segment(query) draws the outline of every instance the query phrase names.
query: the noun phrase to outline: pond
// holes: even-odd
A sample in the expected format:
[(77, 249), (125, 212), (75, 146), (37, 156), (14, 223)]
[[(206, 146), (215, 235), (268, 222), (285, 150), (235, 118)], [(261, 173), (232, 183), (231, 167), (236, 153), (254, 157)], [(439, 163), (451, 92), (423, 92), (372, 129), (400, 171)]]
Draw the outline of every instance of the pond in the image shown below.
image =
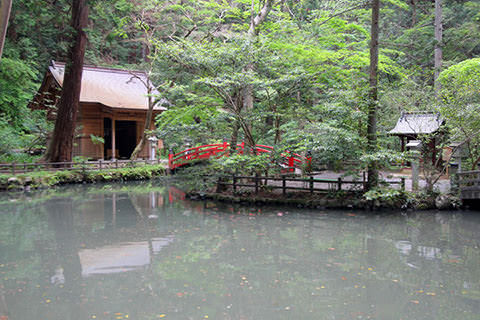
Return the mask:
[(352, 211), (329, 211), (286, 208), (242, 206), (187, 200), (181, 189), (159, 182), (65, 187), (49, 191), (2, 195), (0, 214), (0, 319), (212, 319), (480, 319), (480, 215), (474, 212), (396, 212), (376, 213)]

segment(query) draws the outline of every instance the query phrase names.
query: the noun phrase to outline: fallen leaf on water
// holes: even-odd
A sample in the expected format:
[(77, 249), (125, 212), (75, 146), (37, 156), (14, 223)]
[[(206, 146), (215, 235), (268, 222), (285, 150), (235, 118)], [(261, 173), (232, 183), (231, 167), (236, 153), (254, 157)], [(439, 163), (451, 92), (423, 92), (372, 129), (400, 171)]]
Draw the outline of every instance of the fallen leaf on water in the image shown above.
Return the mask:
[(343, 276), (340, 278), (343, 280), (347, 280), (347, 278)]
[(411, 302), (415, 304), (419, 304), (419, 301), (417, 300), (411, 300)]

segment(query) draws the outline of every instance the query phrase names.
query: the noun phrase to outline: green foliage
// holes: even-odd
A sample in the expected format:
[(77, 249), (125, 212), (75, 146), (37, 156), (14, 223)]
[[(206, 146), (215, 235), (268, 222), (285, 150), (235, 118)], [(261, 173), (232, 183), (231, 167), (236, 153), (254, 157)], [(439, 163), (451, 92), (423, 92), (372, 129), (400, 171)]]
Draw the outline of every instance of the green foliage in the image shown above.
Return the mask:
[(369, 191), (364, 194), (363, 197), (366, 200), (372, 202), (375, 206), (392, 207), (394, 208), (405, 207), (407, 202), (408, 197), (407, 193), (401, 190), (383, 187), (379, 187), (381, 188), (376, 188)]
[(92, 142), (93, 143), (99, 145), (104, 144), (105, 142), (104, 138), (102, 137), (97, 136), (92, 134), (90, 134), (90, 138)]
[(450, 129), (451, 133), (451, 142), (461, 142), (466, 150), (472, 170), (476, 169), (476, 165), (480, 160), (480, 79), (480, 57), (474, 59), (466, 60), (447, 69), (440, 74), (439, 78), (442, 84), (442, 89), (441, 94), (443, 102), (439, 107), (439, 111), (446, 118), (446, 122)]
[(221, 158), (216, 160), (216, 164), (215, 169), (221, 173), (228, 174), (233, 173), (237, 171), (241, 168), (241, 173), (250, 174), (255, 173), (264, 174), (267, 170), (274, 169), (275, 167), (274, 155), (267, 154), (253, 155), (240, 154), (236, 154), (228, 157)]
[(0, 115), (9, 119), (10, 123), (17, 129), (22, 127), (23, 119), (28, 117), (28, 112), (26, 105), (33, 95), (35, 86), (34, 82), (35, 74), (33, 70), (24, 62), (18, 59), (2, 58), (0, 61), (0, 86), (1, 90), (0, 99)]

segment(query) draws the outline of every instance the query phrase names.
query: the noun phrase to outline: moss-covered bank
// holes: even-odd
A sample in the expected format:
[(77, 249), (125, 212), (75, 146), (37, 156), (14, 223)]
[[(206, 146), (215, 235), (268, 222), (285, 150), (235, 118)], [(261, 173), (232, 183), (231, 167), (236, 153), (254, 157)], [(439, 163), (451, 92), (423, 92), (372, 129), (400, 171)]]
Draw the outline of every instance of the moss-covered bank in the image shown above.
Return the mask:
[(17, 190), (45, 188), (58, 185), (81, 183), (112, 182), (119, 181), (142, 180), (147, 180), (154, 177), (165, 175), (166, 171), (165, 167), (161, 165), (146, 165), (141, 167), (133, 167), (93, 171), (72, 170), (70, 171), (56, 171), (52, 172), (46, 171), (32, 172), (14, 175), (0, 174), (0, 191)]
[(386, 193), (373, 199), (366, 194), (359, 192), (324, 193), (312, 195), (304, 193), (291, 193), (284, 196), (272, 193), (262, 193), (256, 194), (246, 193), (234, 194), (227, 192), (220, 193), (210, 192), (192, 192), (188, 193), (188, 197), (193, 200), (202, 199), (209, 199), (219, 201), (235, 203), (246, 203), (260, 205), (279, 205), (311, 208), (332, 209), (350, 209), (373, 210), (381, 209), (402, 210), (412, 209), (419, 210), (430, 210), (434, 209), (447, 210), (457, 209), (462, 205), (459, 199), (451, 195), (417, 194), (402, 191), (397, 193), (391, 194)]

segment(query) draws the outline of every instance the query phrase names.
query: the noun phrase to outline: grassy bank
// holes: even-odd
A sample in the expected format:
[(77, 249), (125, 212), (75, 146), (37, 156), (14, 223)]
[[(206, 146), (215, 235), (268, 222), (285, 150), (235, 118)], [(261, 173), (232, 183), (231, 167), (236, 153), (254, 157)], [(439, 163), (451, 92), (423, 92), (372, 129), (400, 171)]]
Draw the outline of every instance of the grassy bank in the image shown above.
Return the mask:
[(166, 170), (163, 165), (147, 165), (139, 167), (131, 167), (115, 169), (94, 170), (88, 171), (79, 170), (63, 171), (43, 171), (12, 175), (10, 174), (0, 174), (0, 190), (4, 191), (11, 190), (33, 189), (40, 188), (45, 188), (58, 185), (81, 183), (109, 182), (139, 180), (147, 180), (153, 177), (165, 175)]

